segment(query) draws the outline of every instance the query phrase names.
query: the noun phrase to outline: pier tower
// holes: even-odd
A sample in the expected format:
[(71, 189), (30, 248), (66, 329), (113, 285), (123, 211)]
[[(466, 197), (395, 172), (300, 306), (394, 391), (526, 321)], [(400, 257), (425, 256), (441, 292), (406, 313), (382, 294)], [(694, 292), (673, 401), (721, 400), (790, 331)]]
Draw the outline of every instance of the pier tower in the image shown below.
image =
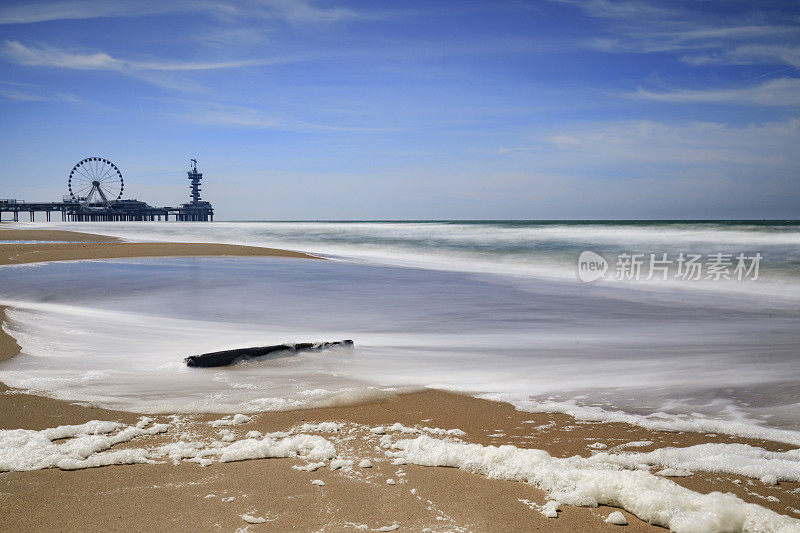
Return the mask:
[(190, 181), (190, 201), (174, 209), (169, 210), (175, 214), (177, 221), (213, 221), (213, 208), (210, 202), (201, 200), (201, 182), (203, 174), (197, 171), (197, 160), (193, 158), (190, 161), (190, 168), (188, 172), (188, 177)]
[(191, 181), (190, 190), (191, 192), (192, 204), (198, 204), (201, 202), (200, 195), (200, 182), (203, 175), (197, 171), (196, 163), (197, 165), (197, 160), (193, 158), (189, 161), (191, 161), (191, 167), (188, 172), (188, 176)]

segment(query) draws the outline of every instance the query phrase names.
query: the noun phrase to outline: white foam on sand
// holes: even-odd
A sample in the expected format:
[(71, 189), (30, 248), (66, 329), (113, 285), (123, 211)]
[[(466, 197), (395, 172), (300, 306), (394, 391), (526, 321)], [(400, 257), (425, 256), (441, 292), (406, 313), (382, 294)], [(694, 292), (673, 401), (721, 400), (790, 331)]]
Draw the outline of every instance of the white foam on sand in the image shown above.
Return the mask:
[(539, 512), (544, 516), (548, 518), (558, 518), (558, 511), (559, 509), (558, 502), (551, 500), (542, 505), (537, 504), (537, 503), (530, 500), (524, 499), (519, 499), (517, 500), (529, 507), (530, 509), (535, 510)]
[(679, 431), (705, 433), (710, 432), (731, 435), (747, 438), (768, 440), (800, 446), (800, 432), (760, 426), (751, 421), (742, 421), (724, 420), (684, 414), (679, 415), (660, 412), (642, 415), (615, 410), (608, 410), (600, 407), (579, 405), (576, 401), (537, 401), (511, 394), (479, 394), (478, 398), (504, 402), (512, 404), (520, 411), (536, 413), (563, 413), (582, 421), (613, 422), (635, 425), (652, 431)]
[(546, 492), (549, 498), (560, 504), (583, 506), (607, 505), (620, 507), (651, 523), (669, 528), (678, 532), (725, 531), (795, 532), (800, 528), (800, 520), (781, 515), (758, 505), (747, 503), (730, 493), (701, 494), (643, 470), (624, 470), (616, 465), (602, 465), (593, 457), (554, 458), (543, 450), (518, 448), (514, 446), (487, 446), (448, 441), (422, 435), (414, 439), (403, 439), (392, 443), (389, 454), (399, 457), (412, 465), (453, 467), (492, 478), (531, 483)]
[(94, 420), (80, 425), (66, 425), (39, 431), (22, 429), (10, 430), (0, 430), (0, 471), (26, 471), (53, 468), (70, 470), (117, 464), (150, 463), (154, 462), (143, 449), (125, 449), (113, 451), (106, 451), (114, 446), (144, 435), (153, 435), (166, 432), (169, 426), (165, 424), (153, 424), (148, 428), (144, 428), (150, 420), (144, 419), (142, 423), (131, 426), (115, 422)]
[(277, 440), (267, 437), (263, 439), (245, 439), (234, 442), (224, 448), (219, 455), (219, 462), (226, 462), (275, 457), (286, 457), (301, 456), (310, 460), (322, 461), (332, 459), (336, 454), (335, 448), (331, 442), (322, 437), (302, 434)]
[(313, 424), (306, 423), (299, 426), (296, 429), (297, 432), (319, 432), (334, 433), (339, 431), (344, 424), (340, 423), (330, 422), (321, 422), (323, 423)]
[(625, 448), (632, 448), (645, 447), (653, 445), (654, 441), (644, 440), (642, 441), (635, 441), (629, 442), (615, 446), (614, 449), (618, 450)]
[(148, 448), (130, 448), (111, 450), (114, 445), (131, 441), (138, 437), (157, 435), (168, 431), (170, 424), (153, 424), (147, 427), (151, 420), (145, 418), (141, 423), (130, 426), (116, 422), (94, 420), (81, 425), (61, 426), (40, 431), (19, 429), (13, 430), (0, 430), (0, 471), (25, 471), (53, 468), (72, 470), (117, 464), (154, 463), (170, 460), (176, 465), (185, 460), (206, 466), (214, 462), (229, 462), (256, 459), (284, 457), (300, 457), (310, 461), (328, 461), (336, 457), (336, 452), (333, 443), (320, 436), (304, 434), (277, 437), (268, 435), (262, 438), (247, 438), (230, 442), (226, 439), (209, 442), (198, 440), (182, 440)]
[(329, 466), (331, 470), (337, 470), (341, 469), (348, 470), (352, 468), (354, 461), (345, 459), (332, 459)]
[(644, 453), (623, 453), (619, 454), (599, 453), (591, 457), (592, 461), (617, 465), (629, 468), (637, 468), (638, 464), (666, 466), (668, 473), (658, 472), (665, 476), (691, 475), (692, 471), (732, 474), (758, 479), (765, 479), (778, 481), (800, 482), (800, 449), (795, 449), (784, 452), (770, 452), (758, 447), (743, 444), (709, 443), (686, 447), (667, 447)]
[[(525, 500), (519, 500), (548, 517), (557, 518), (560, 505), (588, 506), (607, 505), (622, 508), (647, 521), (680, 532), (713, 531), (787, 532), (800, 530), (800, 521), (744, 501), (729, 493), (702, 494), (680, 486), (663, 475), (680, 475), (694, 471), (729, 473), (760, 479), (765, 483), (800, 480), (800, 450), (773, 452), (742, 444), (709, 444), (680, 448), (664, 448), (645, 453), (627, 452), (599, 452), (590, 457), (555, 458), (542, 449), (523, 449), (508, 445), (498, 447), (464, 443), (453, 430), (427, 427), (423, 429), (394, 424), (378, 434), (371, 426), (337, 422), (325, 422), (298, 425), (286, 431), (228, 442), (211, 438), (191, 440), (176, 416), (173, 425), (181, 440), (148, 447), (112, 449), (117, 444), (167, 433), (171, 426), (144, 417), (133, 425), (97, 420), (80, 425), (64, 426), (42, 430), (0, 430), (0, 472), (54, 468), (71, 469), (118, 464), (190, 461), (204, 466), (212, 463), (292, 456), (307, 461), (306, 466), (291, 466), (298, 470), (313, 471), (328, 464), (332, 473), (342, 471), (351, 476), (353, 464), (365, 467), (371, 463), (363, 453), (348, 447), (367, 439), (370, 452), (380, 450), (396, 464), (452, 467), (491, 478), (530, 483), (546, 493), (547, 503), (541, 505)], [(613, 512), (606, 521), (617, 525), (624, 522)], [(313, 485), (326, 486), (323, 480), (310, 480)], [(387, 478), (385, 484), (396, 484), (395, 478)]]
[(241, 516), (244, 521), (250, 524), (256, 524), (265, 523), (266, 519), (262, 517), (257, 517), (252, 515), (246, 514), (241, 515)]
[(236, 414), (231, 417), (224, 417), (220, 419), (209, 422), (213, 427), (228, 426), (238, 425), (246, 423), (251, 421), (251, 417), (241, 414)]
[(627, 520), (623, 514), (619, 511), (614, 511), (603, 521), (610, 524), (619, 525), (626, 525), (628, 524)]
[(303, 471), (312, 472), (316, 470), (325, 466), (325, 462), (312, 462), (305, 465), (293, 465), (292, 468), (296, 470)]
[(683, 470), (669, 467), (671, 468), (666, 468), (655, 473), (665, 477), (688, 477), (693, 475), (693, 473), (687, 470)]
[(406, 434), (417, 434), (426, 433), (435, 435), (450, 436), (463, 436), (467, 434), (462, 430), (457, 428), (448, 429), (424, 427), (415, 427), (405, 426), (399, 423), (396, 423), (390, 426), (379, 426), (371, 428), (370, 431), (372, 434), (381, 435), (391, 432), (400, 432)]

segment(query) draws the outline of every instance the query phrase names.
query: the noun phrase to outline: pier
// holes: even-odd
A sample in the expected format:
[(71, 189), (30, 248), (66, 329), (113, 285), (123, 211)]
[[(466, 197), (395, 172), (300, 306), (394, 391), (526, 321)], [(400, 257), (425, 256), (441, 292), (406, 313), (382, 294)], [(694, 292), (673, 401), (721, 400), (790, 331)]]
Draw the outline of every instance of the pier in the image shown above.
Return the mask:
[(67, 222), (116, 222), (139, 221), (213, 221), (214, 213), (212, 203), (201, 200), (200, 185), (203, 175), (197, 171), (196, 160), (192, 158), (188, 177), (190, 181), (190, 201), (175, 207), (154, 207), (145, 202), (133, 199), (122, 199), (124, 184), (122, 174), (116, 166), (105, 158), (91, 157), (81, 161), (73, 167), (68, 180), (69, 195), (65, 195), (61, 202), (30, 202), (13, 199), (0, 199), (0, 222), (5, 218), (18, 223), (25, 213), (31, 222), (35, 221), (36, 213), (43, 213), (46, 221), (50, 222), (54, 215), (60, 213), (61, 220)]

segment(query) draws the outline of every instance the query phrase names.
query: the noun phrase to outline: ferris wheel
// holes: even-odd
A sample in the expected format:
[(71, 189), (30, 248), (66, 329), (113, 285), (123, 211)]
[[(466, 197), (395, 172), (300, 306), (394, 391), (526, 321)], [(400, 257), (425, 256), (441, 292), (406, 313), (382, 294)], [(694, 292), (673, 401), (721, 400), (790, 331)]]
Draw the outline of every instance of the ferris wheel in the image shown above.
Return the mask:
[(89, 157), (77, 163), (70, 172), (68, 182), (69, 193), (72, 200), (86, 207), (108, 207), (122, 197), (124, 186), (122, 174), (114, 164), (106, 159), (98, 157)]

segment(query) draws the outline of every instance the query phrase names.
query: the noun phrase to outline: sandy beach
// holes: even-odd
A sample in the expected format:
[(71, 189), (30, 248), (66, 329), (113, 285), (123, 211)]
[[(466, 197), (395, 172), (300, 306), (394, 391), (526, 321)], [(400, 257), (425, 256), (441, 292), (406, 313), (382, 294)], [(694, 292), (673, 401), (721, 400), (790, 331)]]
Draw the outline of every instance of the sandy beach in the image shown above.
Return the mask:
[[(13, 242), (4, 244), (0, 256), (0, 264), (19, 264), (50, 261), (104, 259), (134, 257), (202, 256), (277, 257), (312, 258), (307, 254), (285, 250), (259, 247), (201, 243), (143, 243), (123, 242), (119, 239), (101, 235), (53, 230), (21, 230), (7, 229), (0, 227), (0, 242), (7, 241)], [(13, 243), (16, 241), (45, 241), (33, 244)]]
[[(4, 512), (0, 530), (143, 530), (154, 531), (215, 530), (232, 531), (245, 527), (252, 531), (309, 530), (341, 531), (371, 530), (430, 531), (614, 531), (618, 526), (603, 522), (617, 508), (561, 505), (556, 519), (539, 512), (548, 500), (546, 493), (529, 483), (492, 478), (462, 469), (430, 466), (393, 461), (383, 439), (387, 434), (395, 444), (403, 435), (454, 436), (453, 442), (543, 450), (554, 457), (591, 456), (598, 450), (624, 449), (626, 444), (635, 443), (637, 453), (668, 447), (680, 448), (709, 443), (740, 443), (780, 453), (794, 448), (789, 444), (717, 434), (653, 431), (629, 424), (591, 422), (560, 414), (522, 412), (507, 404), (436, 390), (419, 390), (364, 404), (256, 414), (236, 422), (214, 414), (199, 414), (177, 417), (157, 416), (140, 424), (145, 428), (168, 423), (169, 429), (119, 442), (111, 450), (153, 449), (185, 440), (208, 443), (223, 438), (242, 440), (248, 432), (314, 435), (331, 440), (344, 464), (334, 470), (332, 461), (311, 470), (312, 461), (299, 457), (276, 457), (207, 464), (163, 458), (155, 464), (129, 464), (67, 470), (56, 468), (0, 473), (0, 505)], [(0, 264), (107, 258), (185, 256), (274, 256), (312, 259), (311, 255), (274, 249), (227, 245), (163, 243), (129, 243), (98, 235), (53, 231), (0, 229), (0, 241), (49, 241), (37, 243), (0, 244)], [(135, 426), (143, 415), (83, 406), (10, 389), (0, 383), (0, 430), (39, 430), (100, 420)], [(691, 475), (666, 478), (701, 495), (721, 491), (787, 516), (800, 517), (800, 483), (786, 482), (771, 484), (739, 475), (697, 471)], [(20, 349), (13, 338), (0, 330), (0, 362), (15, 356)], [(622, 509), (629, 531), (661, 530)], [(358, 466), (367, 458), (372, 466)]]
[(200, 1), (3, 0), (0, 4), (0, 139), (0, 531), (96, 531), (553, 532), (800, 533), (800, 2), (609, 0), (378, 2), (347, 0), (228, 0)]

